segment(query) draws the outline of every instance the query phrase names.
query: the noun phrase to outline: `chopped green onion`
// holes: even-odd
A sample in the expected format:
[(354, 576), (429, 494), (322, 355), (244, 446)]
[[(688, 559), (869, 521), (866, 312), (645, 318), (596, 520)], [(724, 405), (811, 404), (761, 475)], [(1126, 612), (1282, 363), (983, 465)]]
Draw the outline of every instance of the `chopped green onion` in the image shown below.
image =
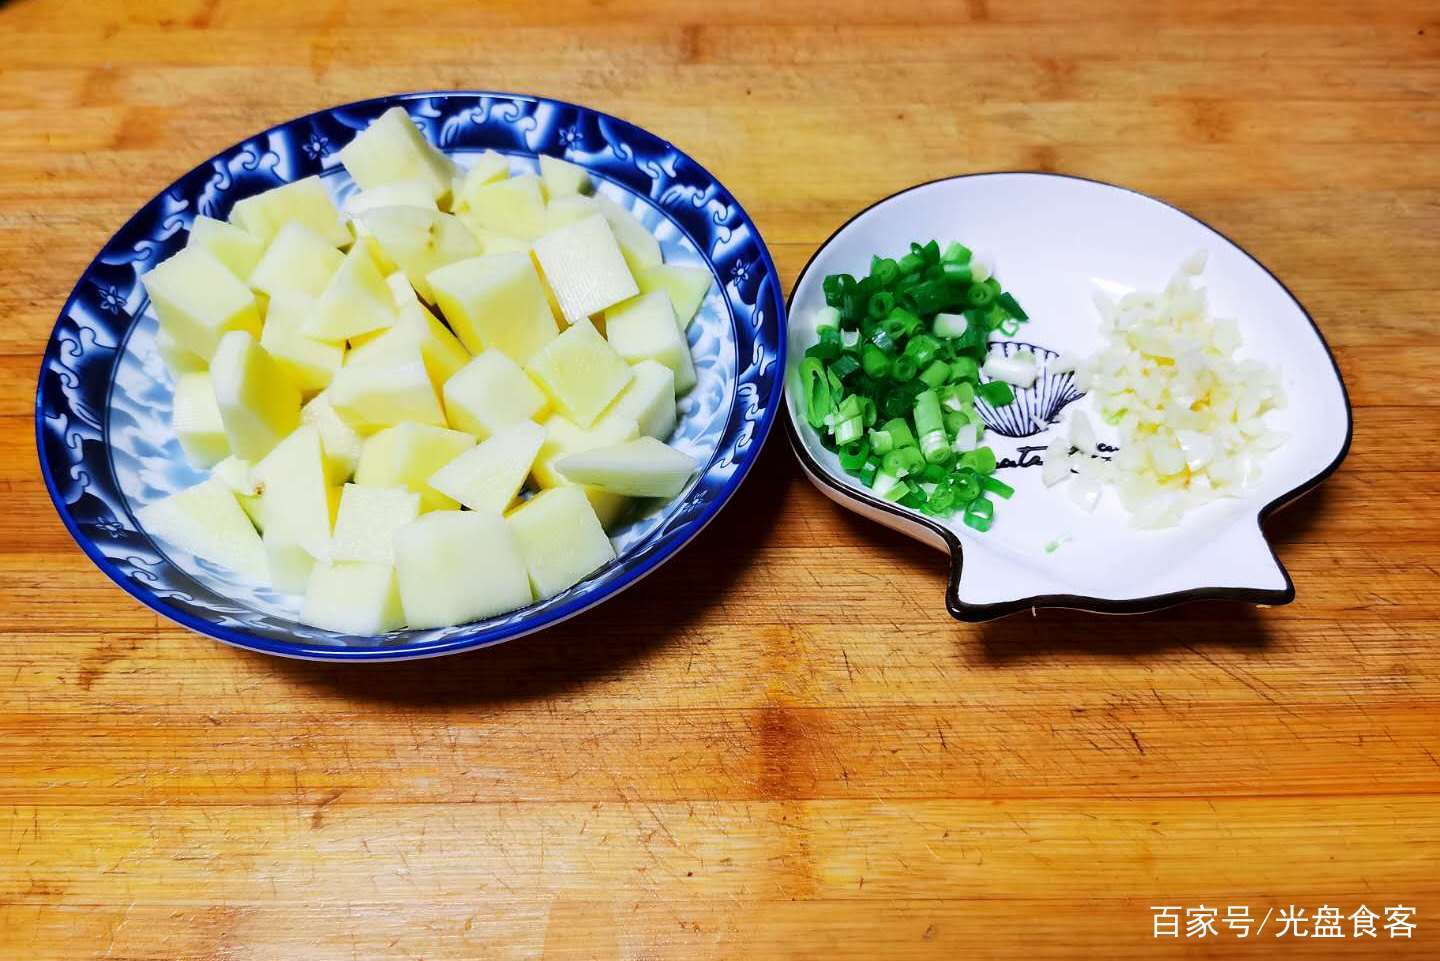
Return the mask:
[(993, 407), (1002, 407), (1014, 402), (1014, 392), (1010, 385), (1002, 381), (990, 381), (979, 386), (978, 391), (979, 396)]
[(1010, 316), (1019, 321), (1025, 321), (1029, 319), (1027, 314), (1021, 307), (1011, 293), (1002, 291), (996, 299), (997, 304), (1003, 308)]
[(839, 378), (842, 382), (861, 369), (860, 362), (851, 354), (842, 354), (829, 366), (829, 371)]
[(864, 466), (870, 456), (870, 444), (866, 439), (862, 438), (843, 445), (838, 452), (839, 460), (842, 467), (848, 471), (857, 470)]
[(971, 250), (959, 242), (951, 242), (945, 249), (940, 258), (942, 263), (968, 264), (973, 256)]
[(880, 290), (870, 295), (867, 305), (867, 313), (872, 320), (883, 320), (895, 308), (895, 297), (889, 290)]
[(840, 421), (836, 426), (834, 432), (834, 440), (837, 445), (844, 445), (849, 444), (863, 437), (864, 433), (863, 419), (859, 415)]
[(894, 381), (909, 381), (917, 376), (919, 367), (918, 363), (912, 358), (908, 356), (899, 356), (892, 361), (890, 375)]
[(824, 426), (826, 416), (832, 412), (834, 405), (826, 373), (821, 362), (814, 358), (808, 357), (799, 365), (799, 374), (802, 382), (805, 401), (806, 420), (813, 428), (818, 429)]
[(1014, 488), (1002, 481), (992, 475), (981, 478), (981, 486), (986, 491), (1004, 499), (1009, 499), (1014, 493)]
[(980, 475), (990, 475), (996, 470), (997, 462), (993, 450), (987, 446), (978, 448), (960, 455), (959, 462), (961, 466), (966, 467)]
[(938, 388), (946, 383), (950, 375), (950, 369), (943, 361), (935, 360), (919, 374), (919, 379), (931, 388)]
[(941, 338), (958, 338), (964, 335), (968, 327), (968, 322), (962, 314), (946, 313), (941, 312), (936, 314), (932, 324), (932, 329), (935, 336)]
[(976, 283), (967, 288), (965, 296), (966, 301), (969, 306), (978, 308), (987, 306), (995, 300), (995, 293), (985, 284)]
[(964, 511), (966, 522), (977, 529), (987, 529), (994, 513), (988, 496), (1007, 497), (1014, 490), (991, 476), (996, 468), (994, 452), (981, 444), (985, 427), (974, 407), (977, 396), (998, 407), (1013, 401), (1015, 392), (1005, 382), (980, 383), (992, 330), (1012, 337), (1027, 315), (992, 275), (989, 262), (961, 244), (933, 241), (913, 242), (898, 259), (874, 255), (864, 277), (836, 273), (823, 279), (826, 306), (816, 312), (815, 339), (799, 365), (807, 422), (820, 431), (823, 446), (838, 453), (841, 467), (882, 497), (945, 518)]

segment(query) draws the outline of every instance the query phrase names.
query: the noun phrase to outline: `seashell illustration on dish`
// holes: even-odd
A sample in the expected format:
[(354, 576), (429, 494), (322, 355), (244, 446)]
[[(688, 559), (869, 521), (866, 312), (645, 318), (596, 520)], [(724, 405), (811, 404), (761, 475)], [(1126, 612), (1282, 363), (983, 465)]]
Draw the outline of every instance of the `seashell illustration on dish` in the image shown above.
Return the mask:
[(1004, 407), (996, 408), (981, 398), (976, 398), (975, 407), (988, 431), (1009, 438), (1032, 437), (1046, 430), (1057, 421), (1065, 407), (1082, 397), (1083, 393), (1076, 384), (1075, 372), (1070, 369), (1058, 370), (1059, 352), (1033, 344), (1014, 341), (994, 341), (989, 346), (989, 354), (1009, 357), (1020, 351), (1029, 351), (1037, 358), (1040, 372), (1032, 386), (1014, 388), (1015, 401)]
[[(789, 436), (803, 469), (818, 489), (837, 504), (947, 552), (951, 559), (946, 608), (960, 621), (983, 621), (1045, 606), (1107, 613), (1140, 613), (1198, 599), (1227, 599), (1272, 606), (1294, 600), (1294, 585), (1263, 534), (1261, 524), (1268, 515), (1313, 489), (1338, 468), (1349, 448), (1352, 415), (1337, 366), (1317, 326), (1287, 288), (1247, 251), (1194, 217), (1152, 197), (1112, 185), (1056, 174), (994, 173), (953, 177), (904, 190), (858, 213), (836, 231), (807, 264), (790, 294), (786, 388)], [(864, 274), (873, 254), (886, 255), (932, 238), (963, 243), (990, 253), (996, 276), (1030, 314), (1023, 339), (992, 342), (991, 355), (1033, 351), (1040, 374), (1006, 409), (975, 405), (987, 428), (984, 440), (996, 453), (999, 478), (1015, 490), (986, 534), (882, 500), (846, 473), (802, 415), (803, 397), (794, 375), (807, 347), (816, 341), (814, 314), (824, 303), (822, 279), (832, 273)], [(1114, 496), (1087, 512), (1063, 487), (1049, 488), (1042, 480), (1046, 449), (1066, 436), (1067, 408), (1087, 401), (1063, 358), (1089, 357), (1103, 343), (1093, 297), (1163, 286), (1179, 264), (1201, 249), (1210, 255), (1204, 286), (1216, 315), (1238, 319), (1247, 353), (1276, 362), (1290, 403), (1272, 416), (1287, 442), (1269, 455), (1259, 481), (1236, 496), (1217, 499), (1186, 514), (1177, 525), (1159, 530), (1139, 529)], [(1101, 445), (1097, 457), (1116, 451)]]

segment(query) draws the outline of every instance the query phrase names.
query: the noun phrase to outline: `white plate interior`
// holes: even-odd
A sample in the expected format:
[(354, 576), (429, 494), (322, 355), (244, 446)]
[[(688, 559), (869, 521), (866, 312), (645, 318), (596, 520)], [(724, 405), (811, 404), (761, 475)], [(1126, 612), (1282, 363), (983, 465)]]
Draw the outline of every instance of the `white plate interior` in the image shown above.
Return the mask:
[[(1240, 354), (1279, 366), (1288, 397), (1287, 407), (1270, 415), (1269, 423), (1290, 439), (1266, 459), (1260, 485), (1240, 498), (1222, 500), (1189, 512), (1177, 527), (1158, 531), (1136, 530), (1111, 492), (1091, 514), (1075, 506), (1061, 486), (1045, 489), (1038, 466), (1001, 468), (1000, 477), (1017, 489), (1013, 499), (997, 503), (995, 526), (981, 535), (954, 519), (943, 523), (962, 544), (966, 562), (959, 578), (959, 602), (985, 606), (1052, 594), (1122, 602), (1210, 587), (1284, 591), (1289, 582), (1258, 530), (1261, 510), (1330, 470), (1348, 443), (1350, 412), (1334, 363), (1318, 331), (1299, 304), (1263, 266), (1224, 236), (1175, 208), (1122, 188), (1069, 177), (1016, 173), (975, 175), (928, 184), (894, 196), (856, 216), (817, 253), (795, 286), (789, 318), (787, 388), (806, 348), (815, 342), (814, 312), (823, 305), (822, 280), (839, 271), (864, 276), (874, 253), (898, 257), (915, 240), (959, 241), (991, 257), (997, 277), (1031, 315), (1014, 340), (1085, 356), (1100, 347), (1099, 319), (1092, 302), (1094, 293), (1162, 288), (1185, 258), (1199, 249), (1209, 254), (1203, 280), (1213, 315), (1235, 317), (1245, 339)], [(845, 474), (801, 415), (799, 390), (786, 390), (790, 414), (805, 450), (835, 481), (858, 493), (865, 488)], [(1021, 447), (1043, 448), (1064, 426), (1063, 412), (1055, 424), (1016, 441), (986, 432), (998, 456), (1022, 459)], [(944, 543), (921, 524), (895, 524), (931, 543)]]

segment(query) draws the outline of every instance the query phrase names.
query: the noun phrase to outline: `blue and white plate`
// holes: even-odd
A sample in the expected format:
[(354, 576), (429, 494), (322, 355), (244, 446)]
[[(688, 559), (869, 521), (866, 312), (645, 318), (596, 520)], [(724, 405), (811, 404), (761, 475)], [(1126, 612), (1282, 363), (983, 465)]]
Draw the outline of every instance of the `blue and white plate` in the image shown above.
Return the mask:
[[(385, 97), (324, 110), (266, 130), (193, 169), (145, 205), (106, 245), (78, 282), (58, 319), (43, 359), (36, 399), (37, 440), (43, 476), (62, 521), (97, 566), (128, 592), (163, 615), (227, 643), (273, 654), (332, 660), (385, 660), (440, 655), (494, 644), (558, 623), (612, 596), (652, 571), (692, 539), (731, 497), (756, 459), (780, 406), (785, 307), (774, 264), (753, 222), (726, 189), (698, 163), (666, 141), (623, 120), (580, 106), (542, 98), (483, 92), (429, 92)], [(216, 566), (160, 547), (136, 522), (136, 509), (204, 479), (186, 463), (170, 425), (173, 384), (154, 343), (157, 325), (139, 277), (183, 246), (195, 216), (225, 217), (236, 200), (317, 173), (340, 204), (355, 187), (335, 156), (354, 134), (395, 104), (403, 106), (430, 140), (463, 165), (486, 149), (508, 154), (514, 169), (534, 168), (539, 153), (565, 158), (587, 169), (600, 192), (622, 203), (653, 229), (667, 262), (704, 265), (716, 280), (688, 334), (700, 383), (682, 401), (675, 443), (705, 465), (695, 482), (675, 500), (617, 532), (617, 560), (568, 592), (516, 612), (454, 628), (398, 632), (378, 638), (348, 637), (300, 624), (296, 598), (234, 583)]]

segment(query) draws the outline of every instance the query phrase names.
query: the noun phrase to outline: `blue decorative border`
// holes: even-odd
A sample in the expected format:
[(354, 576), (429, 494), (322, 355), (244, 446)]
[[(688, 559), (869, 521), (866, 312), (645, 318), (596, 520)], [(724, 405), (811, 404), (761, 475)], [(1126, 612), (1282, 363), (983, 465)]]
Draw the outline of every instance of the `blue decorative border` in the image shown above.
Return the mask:
[[(192, 629), (236, 646), (283, 656), (344, 661), (396, 660), (441, 655), (495, 644), (560, 622), (627, 588), (672, 556), (710, 521), (744, 480), (773, 424), (781, 401), (785, 344), (785, 306), (776, 268), (752, 220), (716, 179), (680, 149), (628, 122), (581, 106), (539, 97), (473, 91), (436, 91), (383, 97), (324, 110), (273, 127), (194, 168), (145, 205), (112, 237), (81, 277), (58, 318), (41, 365), (36, 398), (36, 435), (42, 474), (58, 513), (77, 542), (104, 573), (147, 606)], [(334, 152), (380, 113), (401, 104), (431, 141), (452, 152), (494, 149), (511, 153), (560, 155), (647, 201), (697, 248), (719, 280), (738, 355), (735, 381), (719, 446), (692, 489), (610, 568), (560, 596), (510, 615), (442, 632), (399, 632), (381, 646), (347, 647), (345, 637), (313, 641), (314, 632), (216, 592), (172, 563), (137, 525), (116, 475), (109, 435), (111, 395), (128, 336), (144, 316), (145, 298), (139, 275), (181, 247), (187, 226), (197, 213), (223, 218), (237, 199), (312, 174), (337, 173)], [(282, 639), (289, 630), (305, 640)]]

